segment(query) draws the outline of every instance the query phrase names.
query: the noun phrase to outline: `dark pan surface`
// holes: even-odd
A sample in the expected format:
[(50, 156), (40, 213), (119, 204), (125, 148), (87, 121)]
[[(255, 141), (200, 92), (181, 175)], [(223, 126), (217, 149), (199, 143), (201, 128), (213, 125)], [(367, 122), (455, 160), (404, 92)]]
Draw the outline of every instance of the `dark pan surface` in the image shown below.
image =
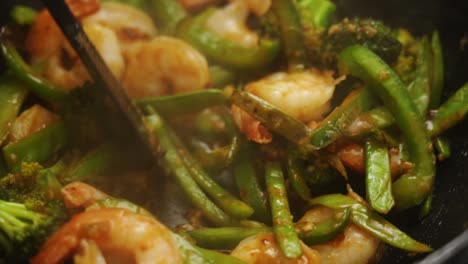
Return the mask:
[[(445, 64), (446, 68), (444, 98), (449, 96), (464, 83), (468, 81), (468, 42), (462, 50), (459, 43), (463, 37), (468, 41), (468, 0), (389, 0), (384, 1), (370, 0), (335, 0), (339, 7), (339, 13), (344, 16), (372, 16), (383, 20), (393, 26), (401, 26), (407, 28), (419, 34), (428, 33), (436, 28), (440, 31), (444, 52)], [(417, 212), (408, 212), (402, 217), (391, 219), (394, 223), (416, 239), (429, 244), (436, 249), (440, 248), (443, 252), (453, 256), (447, 263), (455, 264), (468, 263), (468, 247), (457, 252), (449, 251), (457, 246), (451, 244), (449, 248), (441, 248), (462, 233), (468, 226), (468, 120), (449, 131), (446, 135), (450, 139), (452, 148), (452, 157), (438, 164), (433, 207), (431, 214), (420, 221), (417, 218)], [(392, 248), (385, 248), (382, 254), (380, 263), (388, 264), (392, 263), (410, 263), (422, 260), (424, 256), (410, 256), (405, 252)], [(0, 24), (8, 18), (8, 10), (15, 3), (26, 3), (34, 1), (2, 0), (0, 4)], [(455, 241), (457, 245), (466, 245), (468, 235), (463, 238)], [(424, 263), (442, 263), (439, 261), (433, 262), (428, 258)]]

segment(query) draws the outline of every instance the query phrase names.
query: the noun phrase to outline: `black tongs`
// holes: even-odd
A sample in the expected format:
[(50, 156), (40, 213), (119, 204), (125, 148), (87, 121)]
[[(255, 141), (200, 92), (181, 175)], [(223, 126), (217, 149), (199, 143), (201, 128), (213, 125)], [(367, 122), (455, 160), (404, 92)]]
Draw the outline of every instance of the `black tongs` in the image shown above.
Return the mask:
[(148, 162), (154, 161), (156, 151), (152, 145), (147, 131), (143, 122), (143, 118), (126, 94), (118, 81), (107, 66), (98, 52), (85, 33), (80, 23), (74, 16), (64, 0), (42, 0), (71, 45), (81, 59), (83, 63), (94, 82), (95, 88), (99, 90), (99, 95), (103, 98), (99, 98), (107, 108), (107, 115), (104, 119), (108, 121), (106, 125), (111, 126), (111, 130), (122, 140), (127, 141), (131, 140), (131, 144), (134, 145), (142, 156), (138, 158)]

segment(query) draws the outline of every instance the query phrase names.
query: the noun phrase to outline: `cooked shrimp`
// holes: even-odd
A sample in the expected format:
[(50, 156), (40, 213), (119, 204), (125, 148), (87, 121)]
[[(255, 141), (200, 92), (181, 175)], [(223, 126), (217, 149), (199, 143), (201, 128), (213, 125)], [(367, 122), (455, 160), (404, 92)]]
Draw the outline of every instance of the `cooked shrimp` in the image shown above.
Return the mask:
[(271, 142), (273, 137), (266, 127), (265, 127), (257, 120), (251, 116), (246, 112), (235, 105), (232, 105), (231, 110), (233, 119), (235, 123), (243, 134), (245, 134), (248, 139), (261, 144), (266, 144)]
[(248, 28), (246, 24), (249, 13), (248, 7), (245, 1), (236, 0), (232, 2), (225, 7), (214, 12), (206, 21), (206, 27), (220, 36), (240, 45), (248, 47), (256, 46), (258, 43), (258, 34)]
[(106, 261), (103, 255), (103, 254), (97, 245), (93, 240), (82, 240), (80, 243), (79, 248), (76, 255), (74, 257), (74, 264), (106, 264)]
[(198, 90), (207, 87), (210, 82), (210, 75), (206, 59), (195, 49), (188, 44), (180, 40), (169, 37), (157, 37), (148, 42), (143, 42), (133, 47), (129, 54), (129, 59), (123, 79), (124, 88), (129, 96), (135, 98), (140, 98), (148, 96), (153, 96)]
[(68, 184), (61, 189), (61, 192), (65, 206), (70, 209), (85, 208), (96, 202), (96, 201), (104, 199), (109, 197), (108, 195), (92, 186), (82, 182), (73, 182)]
[(321, 119), (324, 114), (329, 111), (330, 107), (329, 102), (333, 94), (335, 86), (338, 81), (333, 78), (331, 71), (321, 71), (316, 69), (312, 69), (307, 71), (290, 73), (279, 72), (257, 81), (248, 84), (245, 88), (245, 90), (265, 100), (279, 108), (290, 115), (304, 122), (308, 122)]
[(45, 243), (37, 255), (30, 260), (32, 264), (48, 263), (49, 264), (62, 263), (75, 254), (83, 240), (94, 242), (96, 246), (93, 251), (99, 249), (107, 263), (136, 263), (140, 264), (149, 263), (181, 263), (181, 257), (170, 232), (168, 229), (152, 217), (134, 213), (124, 209), (110, 208), (106, 209), (90, 210), (76, 215), (52, 235)]
[(278, 245), (273, 234), (259, 234), (245, 239), (239, 243), (239, 245), (232, 251), (231, 255), (240, 259), (250, 264), (272, 264), (276, 263), (280, 264), (291, 264), (295, 263), (299, 264), (314, 263), (320, 263), (320, 256), (316, 250), (311, 249), (301, 242), (302, 246), (303, 255), (296, 259), (290, 259), (285, 257)]
[(58, 120), (60, 118), (55, 114), (49, 111), (43, 107), (37, 104), (36, 104), (24, 111), (13, 121), (10, 132), (9, 139), (14, 142), (26, 137), (44, 128)]
[(333, 240), (321, 245), (312, 246), (311, 248), (316, 250), (320, 253), (321, 259), (323, 264), (356, 264), (369, 263), (373, 258), (379, 245), (379, 240), (353, 224), (350, 224), (344, 231), (343, 235), (339, 236)]

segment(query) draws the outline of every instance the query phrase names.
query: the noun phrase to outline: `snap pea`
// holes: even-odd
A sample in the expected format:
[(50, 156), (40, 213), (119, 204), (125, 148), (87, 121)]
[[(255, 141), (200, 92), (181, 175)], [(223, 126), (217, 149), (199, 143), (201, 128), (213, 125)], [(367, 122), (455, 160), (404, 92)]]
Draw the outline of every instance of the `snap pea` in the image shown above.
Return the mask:
[(430, 108), (435, 109), (440, 105), (443, 87), (444, 85), (444, 64), (443, 59), (442, 46), (438, 32), (434, 31), (432, 35), (431, 42), (432, 52), (433, 56), (432, 71), (432, 86), (430, 102)]
[(382, 99), (386, 107), (390, 110), (401, 130), (403, 134), (405, 144), (407, 144), (410, 153), (411, 161), (414, 165), (413, 169), (407, 174), (400, 177), (397, 181), (393, 183), (392, 189), (397, 208), (401, 210), (406, 209), (421, 204), (430, 192), (433, 184), (435, 173), (434, 157), (431, 143), (419, 110), (409, 96), (405, 86), (394, 71), (380, 58), (370, 50), (364, 47), (355, 45), (347, 48), (340, 53), (339, 58), (339, 64), (342, 71), (358, 77), (367, 82), (369, 88)]
[(235, 197), (223, 188), (210, 177), (193, 158), (180, 139), (170, 127), (166, 126), (164, 131), (167, 131), (169, 137), (178, 152), (178, 155), (195, 181), (214, 201), (214, 202), (228, 214), (233, 217), (240, 219), (245, 219), (252, 215), (254, 211), (250, 206)]
[(270, 65), (278, 56), (280, 49), (278, 41), (261, 38), (258, 46), (250, 47), (245, 47), (221, 37), (204, 26), (206, 19), (212, 15), (215, 10), (212, 8), (195, 17), (185, 19), (178, 25), (177, 35), (192, 45), (203, 53), (207, 58), (228, 68), (242, 71), (257, 69), (261, 69)]
[(288, 71), (294, 71), (303, 70), (306, 66), (306, 56), (303, 33), (300, 17), (292, 0), (272, 0), (271, 9), (277, 19), (279, 26), (283, 49), (288, 63)]
[(19, 54), (12, 43), (0, 35), (0, 49), (3, 56), (6, 62), (7, 66), (16, 77), (25, 83), (30, 90), (37, 96), (45, 101), (54, 105), (62, 103), (68, 94), (61, 89), (56, 87), (52, 84), (38, 76), (24, 61)]
[(66, 145), (67, 141), (67, 133), (63, 123), (58, 121), (16, 142), (6, 145), (3, 149), (3, 154), (8, 167), (12, 171), (17, 172), (20, 170), (22, 162), (36, 162), (40, 163), (47, 160), (55, 153)]
[(0, 138), (0, 145), (2, 145), (8, 135), (10, 131), (11, 125), (14, 120), (18, 114), (24, 100), (27, 94), (26, 87), (21, 83), (10, 76), (6, 75), (0, 77)]
[(165, 34), (171, 35), (175, 33), (178, 23), (184, 19), (187, 15), (187, 13), (182, 5), (176, 0), (151, 0), (147, 2), (149, 7), (147, 10), (152, 16), (156, 22), (159, 29)]
[(265, 194), (261, 188), (253, 162), (253, 156), (248, 142), (242, 142), (241, 151), (233, 165), (233, 172), (240, 195), (241, 199), (251, 206), (254, 210), (252, 217), (252, 219), (258, 220), (264, 223), (271, 223), (271, 215), (268, 206), (268, 202)]
[(305, 181), (303, 177), (303, 173), (299, 163), (299, 161), (296, 155), (293, 151), (290, 151), (287, 164), (288, 178), (290, 182), (292, 188), (302, 199), (306, 201), (311, 199), (312, 196), (310, 190)]
[(394, 200), (392, 196), (392, 182), (390, 166), (390, 159), (387, 147), (372, 137), (369, 137), (365, 143), (366, 169), (366, 189), (367, 199), (374, 210), (384, 214), (388, 213), (394, 205)]
[(426, 115), (427, 109), (429, 105), (429, 101), (431, 96), (431, 86), (433, 61), (432, 60), (432, 50), (431, 45), (427, 37), (423, 37), (416, 64), (415, 77), (413, 81), (407, 87), (409, 95), (423, 117)]
[(458, 90), (444, 103), (439, 108), (434, 116), (431, 120), (427, 122), (427, 127), (432, 136), (438, 136), (444, 131), (448, 129), (464, 118), (468, 110), (468, 81)]
[(283, 173), (280, 164), (276, 162), (268, 162), (266, 165), (265, 178), (271, 209), (273, 226), (275, 237), (284, 255), (289, 258), (296, 258), (302, 255), (302, 249), (299, 238), (295, 231), (293, 223), (293, 217), (290, 212), (288, 200), (285, 186)]
[(358, 226), (385, 242), (395, 247), (409, 251), (422, 253), (431, 251), (432, 249), (428, 246), (411, 238), (403, 232), (379, 215), (352, 198), (341, 194), (331, 194), (318, 197), (311, 200), (309, 204), (312, 205), (321, 205), (336, 209), (351, 207), (351, 221)]
[(233, 219), (212, 202), (200, 188), (194, 180), (190, 172), (181, 158), (177, 149), (171, 138), (164, 122), (154, 109), (149, 109), (151, 115), (146, 117), (146, 122), (149, 129), (153, 131), (158, 141), (161, 148), (164, 152), (164, 156), (160, 161), (164, 167), (175, 177), (182, 188), (191, 201), (203, 214), (209, 221), (219, 226), (234, 225), (237, 221)]
[(348, 132), (345, 131), (351, 123), (364, 111), (368, 110), (375, 102), (375, 97), (369, 92), (367, 88), (362, 88), (358, 90), (351, 92), (345, 99), (342, 104), (333, 110), (320, 124), (312, 133), (311, 136), (310, 141), (313, 147), (320, 149), (325, 147)]
[(199, 91), (156, 97), (150, 97), (137, 100), (134, 102), (137, 106), (144, 110), (149, 106), (153, 107), (162, 114), (167, 117), (177, 116), (183, 114), (196, 112), (212, 106), (227, 104), (228, 98), (223, 91), (215, 89), (205, 89)]
[(271, 130), (283, 136), (289, 140), (299, 145), (306, 145), (309, 141), (311, 130), (302, 122), (288, 115), (276, 107), (256, 96), (248, 92), (235, 90), (231, 96), (231, 102), (254, 117)]

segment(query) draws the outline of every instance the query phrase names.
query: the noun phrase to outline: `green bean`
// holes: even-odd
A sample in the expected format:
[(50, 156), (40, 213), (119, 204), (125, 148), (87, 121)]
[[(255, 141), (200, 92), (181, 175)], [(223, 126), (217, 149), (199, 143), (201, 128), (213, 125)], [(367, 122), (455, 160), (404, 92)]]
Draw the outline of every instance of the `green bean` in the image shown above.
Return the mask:
[(312, 26), (316, 27), (320, 30), (325, 30), (331, 24), (333, 15), (334, 15), (336, 8), (335, 4), (328, 0), (296, 0), (298, 8), (301, 12), (300, 13), (301, 20), (304, 26), (312, 25)]
[(214, 87), (219, 87), (221, 88), (226, 86), (226, 85), (235, 83), (236, 79), (236, 77), (235, 73), (223, 67), (217, 65), (213, 65), (209, 67), (209, 68), (211, 79), (211, 86)]
[(134, 102), (139, 107), (144, 110), (149, 106), (153, 107), (162, 114), (167, 117), (177, 116), (183, 114), (196, 112), (212, 106), (227, 104), (228, 98), (223, 91), (215, 89), (206, 89), (198, 91), (165, 96), (144, 98)]
[(3, 37), (0, 37), (0, 49), (8, 67), (17, 78), (24, 82), (31, 91), (40, 98), (49, 103), (56, 105), (63, 102), (67, 95), (64, 91), (38, 76), (24, 61), (11, 42), (7, 40)]
[(390, 160), (387, 147), (380, 142), (370, 136), (366, 141), (365, 145), (366, 167), (366, 190), (367, 198), (372, 208), (378, 212), (385, 214), (389, 212), (394, 205), (394, 200), (392, 196), (392, 182), (390, 166)]
[(233, 172), (240, 195), (241, 199), (251, 206), (254, 210), (252, 218), (260, 221), (264, 223), (268, 223), (271, 222), (271, 216), (268, 207), (268, 202), (266, 196), (261, 187), (258, 180), (253, 162), (253, 158), (250, 147), (246, 141), (242, 146), (241, 151), (236, 160), (233, 167)]
[(231, 249), (235, 248), (239, 242), (248, 237), (259, 234), (264, 233), (271, 233), (272, 229), (269, 227), (259, 227), (255, 228), (237, 227), (226, 227), (222, 228), (201, 228), (188, 231), (188, 234), (195, 240), (197, 245), (205, 248), (212, 249), (218, 249), (222, 250)]
[(254, 117), (271, 130), (276, 132), (291, 141), (299, 145), (306, 145), (309, 141), (311, 130), (302, 122), (288, 115), (276, 107), (260, 98), (250, 93), (243, 91), (234, 91), (231, 97), (231, 102)]
[(15, 22), (20, 25), (31, 25), (34, 21), (37, 15), (37, 11), (30, 7), (21, 5), (16, 5), (12, 10), (10, 14), (10, 15)]
[(433, 62), (432, 59), (432, 52), (431, 45), (427, 37), (423, 37), (421, 43), (421, 47), (418, 54), (418, 58), (416, 64), (415, 77), (413, 81), (407, 87), (409, 95), (414, 102), (422, 116), (425, 116), (428, 108), (429, 102), (431, 95), (431, 83)]
[(288, 173), (288, 177), (293, 190), (305, 201), (310, 200), (312, 196), (310, 190), (305, 181), (303, 177), (303, 172), (300, 166), (299, 161), (296, 156), (295, 154), (290, 151), (289, 155), (288, 156), (288, 163), (287, 169)]
[(431, 209), (433, 200), (433, 191), (425, 200), (422, 205), (419, 211), (419, 219), (421, 219), (428, 215)]
[(209, 221), (219, 226), (232, 225), (237, 222), (224, 212), (212, 202), (200, 188), (194, 180), (190, 172), (180, 156), (178, 151), (167, 130), (163, 120), (161, 118), (153, 109), (152, 114), (146, 118), (147, 126), (154, 132), (162, 150), (165, 151), (164, 156), (161, 160), (163, 167), (169, 170), (173, 174), (184, 191), (191, 201), (203, 214)]
[(182, 5), (176, 0), (150, 0), (148, 3), (149, 7), (148, 11), (152, 16), (155, 20), (158, 27), (164, 34), (171, 35), (175, 34), (176, 28), (180, 21), (187, 17), (187, 13)]
[(178, 27), (178, 36), (186, 41), (198, 49), (208, 58), (216, 63), (235, 70), (245, 71), (265, 68), (274, 62), (280, 50), (280, 46), (278, 41), (261, 38), (257, 46), (249, 47), (242, 46), (224, 38), (211, 31), (205, 27), (205, 21), (216, 11), (212, 7), (196, 17), (183, 20)]
[(269, 197), (274, 231), (275, 237), (284, 255), (289, 258), (296, 258), (302, 255), (302, 250), (299, 238), (295, 231), (293, 223), (293, 217), (290, 212), (283, 174), (280, 164), (276, 162), (268, 162), (266, 165), (265, 180)]
[(444, 131), (448, 129), (464, 118), (468, 110), (468, 81), (453, 95), (444, 103), (441, 106), (437, 111), (435, 115), (432, 120), (427, 123), (427, 128), (432, 136), (438, 136)]
[(105, 0), (102, 2), (114, 2), (121, 3), (123, 4), (132, 6), (140, 9), (144, 11), (147, 10), (146, 1), (144, 0)]
[(271, 9), (276, 17), (279, 25), (281, 38), (288, 64), (288, 71), (298, 71), (303, 70), (306, 66), (306, 56), (303, 33), (300, 17), (292, 0), (272, 0)]
[(381, 59), (374, 53), (365, 47), (359, 46), (351, 46), (342, 51), (339, 57), (339, 63), (342, 70), (360, 78), (367, 82), (369, 88), (380, 97), (386, 106), (392, 113), (403, 134), (405, 144), (407, 144), (410, 153), (411, 161), (414, 165), (413, 169), (407, 174), (400, 177), (397, 181), (393, 183), (392, 189), (397, 208), (401, 210), (409, 208), (420, 204), (431, 191), (435, 174), (435, 167), (432, 146), (421, 115), (418, 108), (410, 98), (405, 86), (394, 71)]
[(245, 262), (235, 257), (215, 251), (201, 248), (198, 248), (199, 252), (201, 253), (205, 260), (201, 263), (207, 263), (216, 264), (220, 263), (227, 264), (245, 264)]
[(444, 85), (444, 67), (442, 47), (438, 31), (434, 31), (432, 35), (431, 42), (432, 52), (433, 56), (432, 81), (432, 86), (430, 102), (430, 108), (435, 109), (440, 105), (443, 87)]
[(321, 205), (336, 209), (351, 207), (351, 221), (355, 224), (388, 244), (398, 248), (414, 252), (428, 252), (432, 250), (430, 247), (413, 239), (400, 230), (382, 217), (354, 199), (345, 195), (337, 194), (331, 194), (315, 198), (309, 202), (310, 205)]
[(27, 94), (25, 86), (10, 76), (2, 76), (0, 79), (0, 138), (0, 145), (2, 145), (10, 132), (10, 130), (12, 123), (18, 114), (24, 100)]
[(66, 145), (67, 141), (67, 133), (63, 123), (61, 122), (56, 122), (16, 142), (6, 145), (3, 149), (3, 154), (6, 162), (9, 169), (15, 172), (19, 171), (23, 162), (36, 162), (40, 163), (47, 160), (55, 153)]
[(199, 186), (213, 199), (215, 203), (231, 216), (239, 219), (243, 219), (247, 218), (253, 214), (253, 209), (248, 205), (234, 196), (224, 189), (209, 176), (207, 174), (194, 159), (178, 137), (170, 127), (166, 126), (165, 131), (167, 131), (169, 137), (178, 152), (179, 157), (185, 165), (187, 169), (191, 174), (192, 177)]
[(112, 166), (113, 162), (117, 160), (118, 155), (118, 151), (111, 146), (106, 144), (103, 144), (90, 151), (78, 160), (69, 165), (65, 171), (62, 175), (62, 182), (85, 181), (91, 180), (101, 174)]
[(441, 161), (446, 159), (450, 157), (451, 153), (450, 148), (450, 144), (447, 138), (443, 137), (438, 137), (434, 139), (434, 146), (438, 153), (437, 158)]
[(374, 96), (369, 92), (367, 88), (361, 88), (361, 89), (353, 92), (347, 96), (341, 105), (334, 109), (332, 113), (327, 116), (313, 132), (311, 136), (311, 142), (312, 146), (319, 149), (325, 147), (345, 134), (348, 127), (362, 112), (368, 110), (375, 102)]
[(370, 132), (374, 129), (379, 129), (386, 128), (394, 124), (395, 121), (393, 116), (387, 108), (383, 106), (379, 106), (372, 109), (359, 115), (346, 129), (346, 134), (350, 136), (355, 136), (364, 134)]

